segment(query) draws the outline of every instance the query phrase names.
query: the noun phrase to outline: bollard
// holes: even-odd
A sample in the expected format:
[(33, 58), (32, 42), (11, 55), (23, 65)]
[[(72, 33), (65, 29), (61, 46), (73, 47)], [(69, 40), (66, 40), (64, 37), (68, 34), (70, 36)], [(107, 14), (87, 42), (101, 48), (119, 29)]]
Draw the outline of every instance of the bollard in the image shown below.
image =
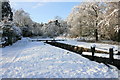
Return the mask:
[(109, 48), (109, 57), (110, 63), (112, 63), (114, 59), (113, 56), (113, 48)]
[(93, 61), (94, 59), (95, 47), (91, 47), (91, 48), (92, 55)]

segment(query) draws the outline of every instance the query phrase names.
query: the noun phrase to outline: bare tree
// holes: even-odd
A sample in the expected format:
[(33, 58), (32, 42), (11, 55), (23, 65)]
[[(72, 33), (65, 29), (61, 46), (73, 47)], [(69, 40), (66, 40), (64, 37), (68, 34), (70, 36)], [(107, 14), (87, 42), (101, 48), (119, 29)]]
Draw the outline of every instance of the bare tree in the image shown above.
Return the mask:
[(99, 34), (100, 38), (113, 39), (114, 36), (116, 32), (116, 30), (118, 30), (118, 3), (114, 2), (107, 2), (109, 3), (101, 2), (90, 2), (92, 3), (84, 2), (86, 3), (82, 3), (79, 5), (74, 7), (72, 11), (68, 17), (67, 20), (67, 22), (70, 26), (71, 24), (70, 31), (70, 35), (71, 33), (74, 37), (77, 36), (93, 36), (91, 35), (95, 36), (96, 40), (95, 38), (96, 42), (98, 40), (98, 36)]

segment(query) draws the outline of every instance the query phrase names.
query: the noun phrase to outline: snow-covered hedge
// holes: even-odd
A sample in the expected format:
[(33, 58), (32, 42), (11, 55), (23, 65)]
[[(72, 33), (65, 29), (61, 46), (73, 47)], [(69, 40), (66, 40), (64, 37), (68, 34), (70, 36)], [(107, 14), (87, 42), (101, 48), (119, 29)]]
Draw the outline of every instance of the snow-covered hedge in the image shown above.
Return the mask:
[(1, 40), (0, 43), (4, 45), (2, 46), (5, 46), (13, 43), (22, 38), (22, 33), (20, 28), (14, 25), (15, 24), (10, 21), (6, 22), (4, 22), (4, 21), (0, 23), (1, 26), (0, 27)]

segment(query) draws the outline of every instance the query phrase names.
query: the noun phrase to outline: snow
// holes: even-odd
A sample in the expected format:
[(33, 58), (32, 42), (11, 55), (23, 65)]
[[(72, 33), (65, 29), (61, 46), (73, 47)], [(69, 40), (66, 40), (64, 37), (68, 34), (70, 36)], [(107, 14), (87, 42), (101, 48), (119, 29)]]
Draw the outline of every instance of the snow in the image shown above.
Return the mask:
[(22, 32), (20, 28), (16, 26), (12, 26), (12, 28), (13, 28), (15, 33), (17, 34), (15, 35), (21, 36), (22, 34)]
[(117, 53), (118, 47), (118, 45), (112, 45), (108, 44), (96, 43), (91, 43), (83, 42), (79, 42), (75, 40), (68, 40), (64, 41), (59, 41), (57, 42), (68, 44), (74, 45), (87, 48), (92, 48), (90, 47), (95, 46), (97, 51), (98, 50), (109, 52), (109, 48), (113, 48), (115, 53)]
[(0, 37), (0, 45), (4, 44), (6, 41), (4, 40), (5, 38)]
[[(114, 52), (114, 54), (117, 54), (118, 52), (118, 45), (102, 44), (103, 43), (91, 43), (83, 42), (79, 42), (75, 40), (68, 40), (68, 39), (65, 41), (59, 41), (57, 42), (68, 44), (77, 46), (86, 48), (90, 48), (94, 46), (96, 50), (105, 51), (105, 52), (109, 52), (109, 48), (113, 48)], [(107, 54), (99, 53), (95, 53), (95, 56), (102, 57), (110, 58), (109, 57), (109, 55)], [(88, 55), (92, 55), (92, 53), (87, 52), (83, 52), (83, 54)], [(116, 59), (120, 59), (120, 56), (118, 55), (114, 55), (115, 60)]]
[(0, 45), (4, 44), (6, 41), (2, 41), (4, 42), (0, 41)]
[[(94, 56), (99, 57), (109, 58), (109, 55), (107, 54), (99, 53), (95, 53)], [(92, 53), (88, 52), (84, 52), (81, 54), (86, 55), (91, 55), (92, 57)], [(115, 58), (113, 59), (120, 59), (120, 57), (117, 55), (112, 56)]]
[(31, 38), (27, 38), (30, 40), (28, 41), (33, 40), (53, 40), (53, 38), (49, 38), (49, 37), (44, 38), (40, 36), (36, 37), (36, 36)]
[(98, 63), (85, 58), (80, 55), (77, 54), (63, 49), (46, 44), (42, 42), (31, 42), (29, 38), (22, 38), (24, 39), (20, 40), (11, 46), (8, 46), (4, 48), (0, 48), (1, 53), (2, 53), (0, 57), (0, 66), (3, 66), (1, 67), (0, 68), (0, 74), (2, 74), (0, 77), (5, 78), (118, 78), (118, 72), (116, 68), (110, 68), (105, 65), (102, 63)]

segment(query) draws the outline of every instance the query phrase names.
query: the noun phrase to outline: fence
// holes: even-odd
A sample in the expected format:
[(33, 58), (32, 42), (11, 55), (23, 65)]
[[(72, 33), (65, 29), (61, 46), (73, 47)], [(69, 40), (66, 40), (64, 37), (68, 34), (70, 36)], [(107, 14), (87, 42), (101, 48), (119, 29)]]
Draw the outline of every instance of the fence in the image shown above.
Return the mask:
[[(101, 62), (105, 64), (110, 64), (116, 66), (119, 70), (120, 68), (120, 60), (118, 59), (114, 59), (114, 53), (113, 48), (109, 48), (109, 52), (102, 51), (98, 50), (97, 51), (95, 46), (93, 47), (94, 46), (90, 47), (90, 50), (89, 48), (85, 48), (81, 47), (68, 44), (61, 43), (53, 41), (50, 42), (46, 41), (45, 43), (58, 47), (68, 50), (73, 52), (77, 52), (76, 53), (81, 55), (82, 56), (94, 61), (101, 63)], [(95, 56), (95, 53), (104, 53), (109, 55), (109, 58), (101, 57), (99, 57)], [(84, 55), (83, 52), (91, 52), (92, 54), (92, 56), (88, 55)]]

